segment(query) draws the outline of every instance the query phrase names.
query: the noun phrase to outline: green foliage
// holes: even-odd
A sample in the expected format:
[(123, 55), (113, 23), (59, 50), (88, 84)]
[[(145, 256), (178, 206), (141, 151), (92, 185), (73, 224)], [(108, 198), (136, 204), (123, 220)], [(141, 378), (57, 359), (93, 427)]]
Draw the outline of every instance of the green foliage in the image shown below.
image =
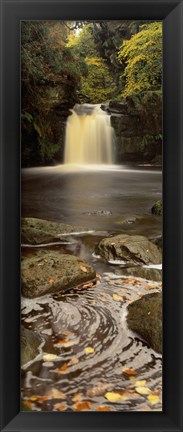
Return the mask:
[(82, 91), (88, 98), (91, 103), (99, 103), (104, 102), (111, 98), (115, 90), (115, 85), (113, 80), (109, 72), (108, 68), (103, 59), (95, 57), (86, 57), (86, 63), (88, 67), (88, 73), (87, 77), (82, 77)]
[(152, 23), (143, 25), (140, 32), (132, 36), (130, 40), (124, 41), (119, 51), (118, 58), (124, 69), (124, 71), (121, 76), (122, 83), (124, 87), (123, 96), (125, 96), (144, 91), (156, 89), (160, 89), (162, 80), (162, 22), (154, 22)]

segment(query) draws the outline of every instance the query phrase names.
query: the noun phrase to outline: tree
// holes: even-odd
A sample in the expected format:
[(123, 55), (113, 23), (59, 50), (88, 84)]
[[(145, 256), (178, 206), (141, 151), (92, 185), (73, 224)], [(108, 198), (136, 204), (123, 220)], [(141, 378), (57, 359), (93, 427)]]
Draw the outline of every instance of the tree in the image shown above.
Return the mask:
[(124, 41), (119, 50), (118, 58), (123, 68), (123, 72), (121, 76), (123, 90), (122, 95), (125, 96), (144, 91), (151, 90), (157, 90), (161, 89), (162, 77), (162, 22), (153, 22), (153, 23), (142, 25), (140, 29), (140, 32), (132, 36), (130, 40)]

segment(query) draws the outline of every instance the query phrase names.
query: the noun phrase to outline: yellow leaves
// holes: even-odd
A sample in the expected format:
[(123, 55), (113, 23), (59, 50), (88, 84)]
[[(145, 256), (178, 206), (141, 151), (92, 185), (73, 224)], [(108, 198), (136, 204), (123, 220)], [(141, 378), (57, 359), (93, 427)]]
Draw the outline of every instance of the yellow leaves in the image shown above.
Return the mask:
[(145, 386), (146, 384), (146, 380), (138, 380), (140, 381), (136, 381), (135, 385), (138, 387), (139, 386)]
[(55, 360), (60, 358), (56, 355), (54, 354), (49, 353), (51, 354), (48, 353), (48, 354), (43, 355), (43, 361), (46, 362), (52, 361)]
[(91, 409), (92, 405), (93, 404), (89, 401), (84, 401), (82, 402), (81, 402), (77, 404), (74, 405), (75, 412), (76, 411), (87, 411)]
[(115, 301), (123, 301), (123, 297), (119, 295), (114, 293), (112, 296)]
[(87, 273), (88, 271), (86, 267), (82, 266), (80, 266), (80, 268), (83, 272)]
[(140, 387), (135, 387), (136, 392), (140, 394), (141, 395), (146, 395), (150, 393), (150, 389), (148, 387), (138, 386)]
[(110, 402), (114, 402), (114, 403), (116, 402), (125, 401), (129, 399), (129, 397), (123, 392), (108, 392), (105, 394), (105, 398)]
[(151, 393), (147, 398), (151, 405), (156, 405), (159, 401), (160, 403), (160, 399), (156, 391), (155, 393)]
[(136, 370), (125, 368), (124, 370), (123, 368), (123, 373), (131, 376), (135, 376), (139, 374), (138, 373)]
[(94, 348), (90, 347), (86, 347), (85, 350), (85, 352), (87, 355), (90, 354), (94, 352)]

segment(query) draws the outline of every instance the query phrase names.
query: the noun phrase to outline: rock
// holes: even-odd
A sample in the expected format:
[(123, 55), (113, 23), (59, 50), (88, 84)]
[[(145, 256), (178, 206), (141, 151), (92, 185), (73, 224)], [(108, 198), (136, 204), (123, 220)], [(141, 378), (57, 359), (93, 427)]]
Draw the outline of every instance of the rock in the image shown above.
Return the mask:
[(118, 162), (132, 161), (137, 162), (146, 162), (150, 163), (157, 159), (159, 161), (158, 166), (161, 161), (162, 149), (162, 95), (160, 91), (148, 91), (138, 94), (129, 96), (121, 102), (109, 102), (109, 109), (111, 109), (111, 123), (115, 132), (116, 142), (115, 146), (116, 156)]
[(120, 274), (130, 276), (138, 277), (143, 278), (148, 280), (157, 281), (161, 281), (162, 279), (162, 271), (158, 269), (149, 268), (145, 268), (140, 266), (134, 266), (136, 267), (132, 267), (122, 268), (120, 270)]
[(65, 242), (69, 239), (65, 236), (62, 234), (71, 234), (74, 232), (78, 232), (88, 231), (88, 229), (81, 227), (77, 227), (61, 223), (52, 222), (40, 219), (34, 218), (22, 218), (21, 235), (21, 244), (28, 244), (32, 245), (43, 244), (54, 242), (58, 242), (62, 241)]
[(87, 263), (80, 258), (66, 254), (61, 254), (58, 252), (51, 252), (40, 251), (33, 256), (24, 258), (22, 263), (21, 272), (22, 284), (21, 282), (22, 290), (22, 294), (26, 297), (32, 298), (41, 296), (48, 293), (54, 293), (67, 290), (67, 289), (78, 285), (88, 281), (93, 280), (96, 276), (95, 270)]
[(126, 104), (124, 100), (124, 102), (110, 101), (109, 104), (109, 111), (112, 113), (125, 114), (123, 115), (127, 114), (127, 104)]
[(158, 215), (162, 215), (162, 199), (161, 199), (157, 201), (156, 202), (153, 206), (151, 210), (153, 214)]
[(29, 362), (39, 355), (40, 351), (40, 347), (42, 343), (42, 339), (39, 335), (34, 332), (22, 327), (21, 328), (21, 364), (22, 366)]
[(88, 212), (84, 212), (83, 214), (91, 216), (95, 215), (98, 216), (111, 216), (112, 214), (113, 213), (109, 210), (93, 210), (95, 211)]
[(128, 311), (127, 322), (130, 329), (138, 334), (157, 352), (162, 353), (162, 293), (153, 293), (144, 296), (140, 299), (132, 303), (128, 307)]
[(130, 263), (156, 264), (160, 264), (162, 261), (162, 255), (160, 252), (159, 248), (145, 237), (144, 236), (120, 234), (116, 236), (102, 239), (99, 244), (97, 248), (96, 253), (101, 255), (101, 257), (108, 261), (113, 260), (123, 260)]

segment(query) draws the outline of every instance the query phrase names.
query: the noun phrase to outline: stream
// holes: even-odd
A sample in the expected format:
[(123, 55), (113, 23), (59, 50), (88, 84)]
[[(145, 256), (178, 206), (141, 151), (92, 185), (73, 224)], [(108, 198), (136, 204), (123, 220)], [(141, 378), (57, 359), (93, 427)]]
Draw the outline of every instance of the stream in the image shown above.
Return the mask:
[[(96, 246), (100, 240), (109, 234), (113, 235), (121, 233), (145, 235), (150, 238), (158, 237), (162, 233), (161, 218), (151, 214), (151, 208), (155, 201), (161, 197), (162, 172), (150, 167), (115, 166), (98, 168), (65, 167), (61, 165), (56, 167), (31, 168), (22, 170), (22, 217), (35, 217), (85, 227), (89, 233), (69, 234), (69, 245), (50, 245), (36, 248), (36, 250), (50, 249), (79, 256), (94, 266), (97, 273), (97, 284), (90, 282), (71, 289), (67, 292), (47, 295), (34, 299), (22, 298), (21, 306), (22, 310), (21, 319), (23, 326), (41, 335), (43, 341), (38, 357), (22, 368), (22, 398), (34, 411), (153, 411), (161, 411), (162, 373), (162, 356), (154, 351), (142, 340), (128, 329), (126, 322), (127, 305), (147, 293), (161, 291), (161, 281), (151, 281), (122, 274), (123, 264), (106, 263), (94, 253)], [(23, 246), (22, 255), (30, 256), (34, 254), (35, 248)], [(158, 396), (155, 405), (148, 396), (152, 393)], [(144, 394), (137, 389), (145, 388)]]

